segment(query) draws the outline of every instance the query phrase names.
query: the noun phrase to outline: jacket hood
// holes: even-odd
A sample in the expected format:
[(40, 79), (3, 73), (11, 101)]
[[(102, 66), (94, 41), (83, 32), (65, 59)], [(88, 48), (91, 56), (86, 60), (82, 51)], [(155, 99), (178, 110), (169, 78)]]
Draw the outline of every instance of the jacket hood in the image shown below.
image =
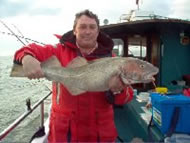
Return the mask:
[[(112, 39), (106, 34), (100, 31), (98, 37), (97, 36), (98, 47), (94, 52), (93, 54), (96, 55), (106, 54), (110, 54), (110, 52), (112, 52), (114, 44)], [(70, 31), (68, 32), (63, 35), (62, 36), (60, 39), (60, 43), (64, 44), (65, 45), (70, 48), (74, 48), (78, 47), (76, 45), (76, 37), (73, 33), (73, 31)]]

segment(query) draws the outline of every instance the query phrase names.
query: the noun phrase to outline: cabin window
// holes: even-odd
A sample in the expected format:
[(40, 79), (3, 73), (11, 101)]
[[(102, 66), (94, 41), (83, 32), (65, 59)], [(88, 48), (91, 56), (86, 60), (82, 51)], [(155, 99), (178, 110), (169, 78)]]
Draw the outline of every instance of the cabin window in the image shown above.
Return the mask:
[(128, 55), (131, 55), (135, 57), (144, 58), (146, 57), (146, 47), (142, 46), (139, 46), (129, 45)]
[(147, 55), (145, 54), (147, 54), (146, 39), (146, 38), (136, 35), (136, 36), (129, 37), (128, 40), (128, 56), (136, 57), (141, 59), (145, 59)]
[(113, 39), (114, 43), (113, 53), (117, 56), (123, 56), (123, 52), (124, 54), (123, 50), (124, 44), (123, 40), (119, 39)]

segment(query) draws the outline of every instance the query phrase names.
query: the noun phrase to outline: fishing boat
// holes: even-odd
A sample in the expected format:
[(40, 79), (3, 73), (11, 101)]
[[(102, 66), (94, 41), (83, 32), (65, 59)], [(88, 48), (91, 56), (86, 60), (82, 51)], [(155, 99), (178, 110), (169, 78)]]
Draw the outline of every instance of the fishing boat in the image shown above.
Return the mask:
[[(131, 14), (121, 18), (121, 22), (114, 24), (105, 25), (100, 28), (111, 37), (114, 41), (115, 45), (115, 53), (119, 56), (130, 57), (130, 56), (142, 59), (151, 63), (159, 68), (159, 74), (156, 75), (156, 80), (155, 82), (157, 86), (167, 88), (169, 91), (174, 92), (177, 90), (182, 90), (185, 86), (189, 86), (190, 79), (184, 77), (189, 77), (190, 73), (190, 69), (189, 65), (190, 57), (189, 55), (190, 51), (190, 21), (186, 20), (176, 19), (164, 17), (152, 14), (152, 13), (144, 15), (143, 16), (138, 14), (134, 17), (133, 10)], [(117, 106), (115, 109), (115, 120), (117, 128), (119, 133), (119, 137), (125, 142), (131, 141), (135, 137), (141, 138), (144, 142), (149, 141), (150, 138), (148, 130), (148, 125), (150, 121), (151, 117), (151, 111), (144, 108), (147, 101), (139, 100), (137, 95), (131, 103), (119, 108)], [(141, 84), (135, 85), (132, 87), (138, 90), (138, 94), (144, 92), (151, 91), (154, 87), (154, 85), (150, 83), (151, 84)], [(153, 127), (152, 129), (153, 140), (157, 142), (164, 140), (164, 136), (157, 127)]]
[[(101, 30), (108, 34), (113, 40), (115, 45), (114, 47), (114, 51), (118, 56), (131, 57), (135, 57), (149, 62), (158, 67), (159, 67), (159, 74), (155, 76), (156, 80), (155, 83), (157, 86), (166, 87), (170, 90), (174, 90), (183, 88), (185, 86), (189, 85), (190, 81), (183, 77), (190, 75), (190, 69), (189, 65), (190, 57), (189, 55), (190, 51), (190, 21), (186, 20), (176, 19), (164, 17), (152, 14), (141, 16), (132, 17), (132, 12), (129, 17), (129, 14), (118, 23), (112, 24), (107, 24), (107, 19), (105, 25), (101, 26)], [(137, 84), (132, 87), (137, 90), (137, 94), (131, 102), (121, 107), (115, 106), (114, 110), (115, 116), (115, 121), (117, 129), (119, 134), (118, 138), (118, 142), (127, 142), (131, 141), (135, 138), (145, 142), (149, 141), (148, 125), (150, 121), (151, 117), (151, 109), (146, 109), (145, 106), (148, 101), (143, 98), (139, 99), (138, 95), (142, 93), (147, 96), (146, 92), (154, 88), (153, 84)], [(28, 113), (33, 111), (36, 106), (42, 104), (45, 99), (45, 97), (35, 105), (10, 126), (2, 133), (0, 135), (0, 140), (2, 139), (24, 119)], [(37, 138), (31, 142), (43, 142), (47, 139), (48, 129), (48, 119), (45, 125), (45, 132), (44, 132), (43, 105), (41, 108), (42, 114), (41, 131), (44, 133), (41, 139)], [(153, 140), (157, 142), (164, 140), (164, 136), (156, 126), (151, 128), (152, 136)]]

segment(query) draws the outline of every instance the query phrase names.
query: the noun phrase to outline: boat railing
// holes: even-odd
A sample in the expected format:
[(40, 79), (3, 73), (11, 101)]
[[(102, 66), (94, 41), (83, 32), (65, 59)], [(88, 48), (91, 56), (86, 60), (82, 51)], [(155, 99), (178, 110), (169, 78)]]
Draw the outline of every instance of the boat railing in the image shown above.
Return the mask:
[(158, 15), (152, 14), (147, 15), (143, 15), (139, 16), (141, 15), (132, 16), (132, 14), (122, 14), (120, 17), (119, 21), (121, 22), (125, 21), (129, 21), (127, 22), (132, 21), (138, 20), (151, 19), (171, 19), (168, 17), (166, 17)]
[(44, 100), (48, 98), (52, 93), (51, 91), (49, 94), (48, 94), (42, 98), (36, 103), (31, 107), (31, 104), (30, 99), (27, 99), (26, 101), (27, 111), (25, 112), (19, 117), (11, 124), (5, 129), (0, 133), (0, 142), (3, 139), (16, 127), (29, 115), (40, 105), (41, 105), (40, 113), (41, 117), (41, 127), (43, 127), (44, 123)]

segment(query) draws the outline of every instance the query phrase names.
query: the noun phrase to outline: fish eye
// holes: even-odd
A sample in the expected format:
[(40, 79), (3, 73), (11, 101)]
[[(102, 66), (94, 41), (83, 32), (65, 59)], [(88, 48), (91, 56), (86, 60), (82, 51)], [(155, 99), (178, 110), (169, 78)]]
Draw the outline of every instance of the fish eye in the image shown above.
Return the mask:
[(146, 66), (142, 64), (141, 66), (140, 64), (140, 68), (144, 68)]

